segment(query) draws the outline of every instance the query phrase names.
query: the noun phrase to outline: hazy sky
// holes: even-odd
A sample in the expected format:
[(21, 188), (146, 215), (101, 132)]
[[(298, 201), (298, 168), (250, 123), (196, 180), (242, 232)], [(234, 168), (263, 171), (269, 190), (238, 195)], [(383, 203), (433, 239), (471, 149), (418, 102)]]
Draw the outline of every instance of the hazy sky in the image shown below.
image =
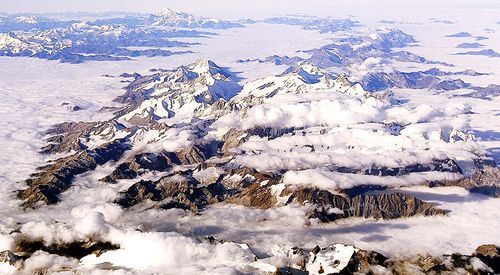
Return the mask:
[(320, 15), (335, 13), (338, 9), (353, 11), (361, 9), (372, 12), (377, 8), (382, 9), (406, 9), (411, 12), (412, 7), (426, 5), (435, 8), (469, 9), (478, 7), (496, 9), (500, 8), (500, 1), (496, 0), (421, 0), (417, 1), (395, 0), (320, 0), (206, 0), (16, 0), (0, 0), (0, 12), (14, 13), (23, 12), (39, 12), (89, 11), (93, 12), (108, 11), (125, 11), (154, 13), (166, 7), (208, 16), (217, 16), (223, 18), (242, 18), (248, 16), (267, 16), (275, 14), (298, 13), (312, 13)]

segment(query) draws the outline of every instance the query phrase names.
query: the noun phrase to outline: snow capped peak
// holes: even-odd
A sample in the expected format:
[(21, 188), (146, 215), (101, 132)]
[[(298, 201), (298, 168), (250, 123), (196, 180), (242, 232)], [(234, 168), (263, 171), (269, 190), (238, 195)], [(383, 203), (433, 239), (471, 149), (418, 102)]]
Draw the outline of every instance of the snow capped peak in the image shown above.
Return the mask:
[(172, 10), (174, 9), (167, 8), (165, 8), (161, 10), (157, 15), (161, 17), (173, 19), (186, 18), (192, 17), (192, 15), (183, 12)]
[(241, 27), (242, 25), (238, 23), (228, 21), (224, 21), (216, 19), (212, 19), (206, 18), (183, 12), (174, 10), (169, 8), (165, 8), (160, 12), (156, 14), (150, 16), (149, 20), (152, 25), (156, 25), (173, 27), (190, 28), (211, 28), (222, 29), (236, 27)]
[(196, 73), (190, 70), (187, 67), (183, 66), (179, 66), (172, 75), (176, 82), (185, 82), (190, 81), (198, 77), (199, 75)]
[(307, 63), (301, 63), (298, 67), (294, 68), (290, 68), (280, 75), (285, 77), (292, 78), (300, 78), (301, 81), (308, 84), (312, 84), (317, 83), (321, 81), (321, 78), (323, 78), (327, 77), (325, 73), (323, 72), (317, 67), (311, 64)]
[(198, 59), (196, 62), (192, 63), (192, 65), (204, 67), (219, 67), (213, 61), (206, 59)]
[(22, 41), (19, 40), (14, 33), (10, 32), (8, 33), (0, 33), (0, 49), (2, 49), (14, 44), (18, 44), (18, 45), (22, 44)]
[(191, 70), (197, 73), (201, 74), (208, 73), (212, 75), (223, 72), (222, 71), (222, 69), (216, 64), (213, 61), (205, 59), (200, 59), (188, 66)]
[(72, 24), (73, 29), (83, 29), (88, 28), (90, 27), (89, 23), (85, 21), (80, 21), (82, 22)]
[(304, 62), (300, 64), (299, 69), (306, 72), (310, 74), (315, 74), (317, 75), (324, 74), (321, 70), (321, 69), (316, 66), (309, 63), (306, 63)]
[(408, 43), (412, 43), (416, 42), (413, 36), (407, 34), (397, 29), (393, 29), (385, 27), (381, 27), (374, 32), (368, 35), (368, 39), (379, 42), (381, 46), (387, 49), (406, 46)]
[(324, 74), (324, 73), (321, 69), (314, 65), (313, 64), (302, 61), (295, 67), (291, 67), (286, 70), (282, 74), (282, 75), (295, 72), (302, 71), (306, 72), (310, 74), (314, 74), (318, 75), (320, 74)]
[[(332, 77), (315, 66), (307, 63), (303, 63), (296, 67), (287, 69), (284, 73), (276, 76), (271, 76), (255, 80), (245, 84), (241, 93), (234, 100), (250, 96), (257, 97), (271, 98), (278, 94), (282, 95), (287, 94), (305, 94), (311, 92), (324, 92), (333, 90), (344, 93), (354, 86), (346, 79), (341, 78), (337, 81), (330, 78)], [(359, 93), (358, 90), (354, 95)]]
[(177, 14), (176, 13), (176, 11), (174, 11), (174, 10), (167, 7), (168, 8), (163, 8), (158, 14), (158, 15), (163, 16), (168, 16), (166, 17), (173, 15)]
[(5, 38), (18, 39), (18, 38), (14, 32), (9, 32), (7, 33), (0, 33), (0, 36)]
[(15, 34), (11, 32), (7, 33), (0, 33), (0, 50), (7, 50), (12, 52), (13, 53), (17, 53), (27, 51), (34, 53), (40, 50), (40, 46), (34, 43), (27, 42), (22, 39)]
[(229, 100), (241, 90), (241, 86), (234, 80), (230, 78), (230, 73), (219, 67), (213, 61), (201, 59), (187, 66), (181, 66), (175, 69), (166, 71), (156, 75), (144, 77), (138, 80), (141, 84), (133, 87), (133, 92), (141, 93), (145, 90), (149, 90), (147, 96), (136, 106), (132, 110), (128, 110), (122, 118), (127, 121), (141, 124), (152, 120), (155, 121), (162, 119), (173, 119), (177, 120), (190, 121), (196, 113), (200, 113), (214, 103), (220, 100), (225, 101)]

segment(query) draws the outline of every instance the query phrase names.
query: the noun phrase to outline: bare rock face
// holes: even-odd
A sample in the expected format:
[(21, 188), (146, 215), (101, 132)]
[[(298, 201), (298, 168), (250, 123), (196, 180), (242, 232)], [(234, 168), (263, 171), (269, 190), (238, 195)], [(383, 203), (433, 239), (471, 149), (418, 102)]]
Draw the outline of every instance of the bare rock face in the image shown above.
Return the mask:
[(369, 217), (387, 219), (393, 219), (403, 217), (407, 217), (419, 215), (439, 215), (446, 214), (446, 211), (435, 208), (433, 204), (422, 201), (410, 195), (401, 193), (394, 193), (390, 194), (366, 195), (359, 195), (351, 199), (352, 216), (363, 217), (367, 218)]
[(22, 240), (17, 244), (16, 249), (16, 253), (24, 255), (24, 257), (32, 255), (35, 251), (44, 251), (52, 254), (56, 254), (64, 256), (73, 258), (80, 259), (88, 255), (94, 254), (98, 256), (107, 251), (119, 249), (119, 246), (112, 244), (113, 243), (99, 241), (88, 239), (89, 240), (76, 241), (65, 243), (47, 245), (41, 241), (30, 241)]
[(41, 172), (35, 173), (32, 178), (27, 180), (28, 189), (19, 191), (18, 196), (24, 200), (23, 206), (30, 208), (37, 208), (41, 202), (48, 204), (53, 204), (59, 201), (58, 195), (70, 187), (75, 176), (94, 169), (99, 165), (102, 165), (111, 160), (117, 161), (124, 152), (130, 148), (129, 145), (125, 144), (118, 140), (95, 150), (87, 151), (83, 151), (57, 160), (53, 163), (43, 167)]
[(348, 267), (350, 272), (360, 271), (361, 272), (368, 272), (371, 266), (381, 266), (385, 263), (388, 258), (385, 256), (375, 251), (357, 250), (354, 255), (351, 259), (350, 264)]
[(283, 135), (292, 133), (295, 131), (303, 129), (301, 128), (283, 128), (261, 127), (256, 127), (246, 130), (242, 130), (234, 128), (230, 129), (223, 137), (224, 142), (221, 149), (223, 154), (226, 155), (234, 154), (235, 152), (233, 150), (243, 143), (247, 141), (249, 137), (254, 136), (261, 137), (265, 137), (269, 139), (274, 139)]
[(231, 128), (223, 137), (224, 143), (221, 149), (223, 154), (225, 155), (229, 155), (231, 154), (233, 149), (234, 149), (244, 142), (247, 135), (244, 131), (236, 129), (237, 128)]
[(148, 200), (159, 202), (159, 207), (166, 208), (179, 208), (196, 210), (210, 204), (222, 201), (226, 192), (225, 188), (221, 185), (217, 183), (211, 184), (207, 186), (199, 186), (198, 182), (194, 179), (190, 173), (184, 172), (177, 172), (171, 175), (166, 176), (155, 182), (142, 180), (132, 186), (122, 193), (120, 198), (116, 202), (122, 206), (126, 207), (130, 207), (141, 202)]
[(475, 256), (480, 259), (480, 260), (491, 268), (495, 274), (496, 274), (500, 273), (500, 247), (497, 246), (493, 244), (486, 244), (478, 247), (476, 250)]
[(324, 222), (332, 221), (338, 219), (352, 217), (358, 217), (382, 219), (393, 219), (421, 215), (439, 215), (446, 214), (446, 211), (437, 208), (431, 203), (424, 202), (410, 195), (401, 193), (383, 194), (362, 194), (350, 197), (334, 194), (328, 191), (308, 188), (298, 189), (286, 189), (280, 194), (283, 196), (289, 196), (288, 202), (296, 202), (301, 204), (308, 203), (315, 205), (317, 207), (309, 214), (311, 218), (317, 218)]
[(291, 268), (296, 269), (302, 271), (306, 271), (306, 268), (307, 260), (309, 256), (309, 252), (304, 249), (297, 247), (293, 247), (287, 252), (286, 256), (290, 259), (292, 264), (290, 266)]
[(487, 257), (499, 257), (500, 255), (500, 248), (493, 244), (484, 244), (486, 245), (482, 245), (477, 248), (476, 249), (476, 253), (479, 255)]
[[(251, 169), (229, 169), (227, 173), (218, 177), (215, 181), (210, 181), (206, 184), (203, 184), (194, 177), (193, 173), (201, 168), (194, 169), (190, 169), (183, 171), (174, 172), (155, 181), (139, 181), (123, 192), (116, 202), (124, 207), (129, 207), (147, 200), (158, 202), (158, 206), (164, 208), (179, 208), (197, 210), (213, 203), (224, 201), (232, 203), (231, 198), (246, 188), (251, 186), (251, 182), (263, 177), (256, 172), (250, 177)], [(247, 176), (246, 180), (243, 176)]]
[(207, 159), (204, 152), (203, 153), (203, 149), (198, 146), (190, 146), (186, 148), (184, 148), (178, 152), (177, 151), (177, 156), (180, 161), (181, 164), (197, 164), (201, 163)]
[(264, 173), (248, 168), (224, 169), (217, 179), (207, 184), (203, 184), (193, 177), (194, 169), (190, 169), (180, 172), (175, 172), (163, 177), (157, 181), (139, 181), (121, 194), (117, 202), (124, 207), (130, 207), (146, 201), (154, 201), (158, 207), (168, 208), (177, 207), (197, 211), (212, 203), (224, 202), (256, 208), (267, 209), (292, 203), (311, 206), (307, 218), (314, 218), (324, 222), (328, 222), (343, 218), (358, 217), (381, 219), (392, 219), (422, 215), (439, 215), (446, 214), (446, 211), (437, 208), (431, 203), (424, 202), (408, 194), (398, 193), (362, 194), (351, 197), (344, 195), (335, 194), (329, 191), (312, 188), (287, 187), (280, 182), (281, 178), (280, 174)]
[(405, 175), (410, 173), (421, 172), (429, 172), (431, 171), (442, 172), (461, 173), (461, 169), (455, 161), (450, 159), (435, 159), (432, 163), (426, 164), (415, 164), (402, 167), (372, 167), (362, 172), (368, 175), (390, 176)]
[[(245, 201), (239, 200), (234, 198), (240, 193), (258, 190), (254, 183), (266, 179), (272, 179), (272, 176), (258, 173), (256, 170), (247, 168), (227, 169), (226, 173), (220, 176), (214, 181), (210, 181), (204, 185), (193, 176), (194, 171), (200, 170), (200, 165), (198, 168), (175, 172), (163, 177), (156, 181), (139, 181), (122, 193), (116, 202), (124, 207), (129, 207), (148, 200), (158, 202), (158, 207), (167, 208), (181, 208), (185, 209), (198, 210), (210, 204), (217, 203), (223, 201), (261, 208), (269, 208), (274, 206), (272, 196), (264, 196), (259, 203), (255, 201), (248, 201), (246, 205)], [(249, 192), (255, 195), (256, 193)]]
[[(26, 271), (22, 272), (24, 266), (25, 260), (38, 253), (45, 252), (62, 256), (74, 259), (79, 259), (92, 254), (98, 256), (107, 251), (119, 249), (120, 247), (109, 242), (105, 242), (88, 239), (80, 241), (76, 241), (65, 243), (61, 243), (48, 245), (41, 241), (27, 240), (23, 238), (19, 238), (16, 242), (16, 246), (12, 251), (8, 250), (0, 252), (0, 263), (5, 263), (10, 265), (17, 270), (17, 274), (28, 274)], [(29, 274), (54, 274), (55, 270), (51, 270), (47, 267), (43, 267), (32, 270), (31, 269)], [(61, 266), (61, 272), (71, 272), (71, 274), (78, 272), (72, 267), (66, 268)], [(15, 274), (10, 272), (7, 274)]]
[(391, 259), (386, 261), (385, 268), (396, 274), (412, 274), (416, 272), (419, 272), (427, 274), (457, 274), (461, 273), (466, 274), (496, 274), (492, 267), (473, 255), (464, 255), (457, 253), (450, 255), (444, 255), (439, 257), (435, 257), (427, 255), (416, 255), (412, 257), (403, 259)]
[[(282, 176), (285, 171), (263, 172), (244, 167), (235, 167), (222, 158), (219, 164), (208, 162), (208, 158), (230, 156), (236, 153), (235, 148), (252, 136), (273, 138), (288, 134), (296, 134), (300, 129), (293, 128), (279, 129), (258, 127), (245, 130), (231, 129), (224, 136), (222, 142), (210, 142), (187, 146), (175, 152), (138, 152), (129, 156), (118, 164), (113, 172), (100, 181), (112, 183), (122, 179), (133, 179), (148, 171), (158, 171), (171, 173), (157, 180), (148, 181), (140, 180), (119, 195), (115, 202), (126, 208), (147, 201), (153, 201), (157, 207), (168, 208), (177, 207), (196, 211), (214, 203), (223, 202), (265, 209), (293, 203), (313, 206), (307, 217), (318, 219), (323, 222), (328, 222), (343, 218), (356, 217), (383, 219), (391, 219), (421, 215), (437, 215), (445, 212), (412, 196), (400, 193), (368, 195), (363, 193), (373, 188), (350, 190), (345, 190), (344, 196), (324, 190), (307, 188), (290, 188), (281, 183)], [(70, 187), (74, 176), (94, 169), (110, 160), (118, 161), (124, 152), (130, 148), (130, 139), (126, 137), (103, 145), (93, 150), (81, 150), (77, 153), (49, 164), (27, 181), (29, 188), (19, 192), (19, 197), (23, 199), (25, 207), (36, 207), (41, 202), (52, 204), (58, 202), (58, 195)], [(416, 165), (399, 168), (374, 167), (359, 171), (337, 168), (338, 172), (378, 175), (395, 175), (434, 170), (456, 172), (460, 170), (453, 160), (436, 160), (428, 165)], [(67, 142), (74, 143), (89, 132), (105, 135), (113, 135), (119, 124), (109, 124), (105, 126), (66, 124), (53, 129), (53, 133), (62, 133), (76, 129), (81, 129), (80, 133)], [(173, 167), (198, 164), (198, 170), (202, 171), (214, 165), (222, 170), (221, 174), (208, 181), (199, 180), (194, 176), (195, 168), (183, 168), (175, 172), (169, 172)]]
[(477, 171), (474, 173), (470, 179), (471, 185), (470, 191), (472, 192), (484, 194), (494, 197), (500, 197), (500, 168), (496, 167), (485, 167), (483, 170)]
[(176, 164), (181, 164), (181, 162), (175, 153), (167, 152), (158, 154), (152, 153), (141, 153), (134, 156), (118, 165), (116, 169), (109, 175), (100, 180), (109, 183), (113, 183), (117, 180), (124, 179), (131, 179), (135, 178), (140, 174), (140, 170), (159, 171), (164, 171)]
[(48, 144), (40, 149), (43, 154), (66, 153), (74, 151), (81, 151), (89, 149), (86, 143), (89, 139), (90, 136), (98, 137), (103, 140), (101, 145), (117, 140), (117, 132), (122, 130), (130, 134), (125, 128), (125, 126), (114, 120), (102, 122), (67, 122), (55, 125), (43, 133), (44, 135), (49, 136), (46, 140)]
[(85, 147), (79, 142), (79, 138), (96, 126), (97, 122), (67, 122), (58, 124), (47, 130), (44, 134), (51, 136), (46, 140), (49, 144), (41, 148), (41, 153), (58, 153), (82, 150)]
[(261, 188), (258, 183), (254, 183), (245, 188), (241, 193), (234, 197), (229, 198), (227, 201), (228, 203), (244, 205), (244, 206), (249, 207), (268, 209), (276, 206), (277, 201), (275, 197), (270, 191), (269, 189)]
[(117, 166), (115, 170), (109, 175), (101, 179), (101, 181), (109, 183), (114, 183), (118, 180), (123, 179), (133, 179), (140, 175), (142, 172), (149, 171), (166, 171), (176, 165), (184, 165), (201, 164), (214, 153), (204, 148), (197, 145), (193, 145), (182, 149), (176, 152), (169, 152), (167, 151), (159, 153), (140, 153), (127, 159)]
[(290, 260), (291, 264), (287, 266), (278, 268), (278, 274), (351, 274), (355, 273), (370, 274), (374, 266), (383, 267), (388, 258), (381, 254), (374, 251), (368, 251), (359, 249), (351, 245), (339, 244), (332, 244), (322, 248), (316, 245), (312, 250), (307, 250), (302, 248), (294, 247), (288, 251), (287, 256)]
[(467, 189), (471, 192), (478, 193), (494, 197), (500, 197), (500, 168), (492, 166), (484, 166), (483, 169), (477, 170), (473, 173), (471, 177), (465, 178), (458, 180), (454, 181), (450, 181), (432, 182), (429, 186), (459, 186)]

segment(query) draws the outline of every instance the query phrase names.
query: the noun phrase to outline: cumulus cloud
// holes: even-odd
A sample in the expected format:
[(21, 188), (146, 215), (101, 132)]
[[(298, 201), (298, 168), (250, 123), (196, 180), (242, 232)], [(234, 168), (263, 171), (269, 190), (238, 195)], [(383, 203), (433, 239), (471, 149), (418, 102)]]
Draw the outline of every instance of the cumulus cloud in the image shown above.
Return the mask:
[(11, 235), (4, 234), (0, 234), (0, 251), (11, 250), (15, 247), (15, 238)]
[(349, 77), (352, 78), (352, 81), (360, 81), (366, 74), (375, 72), (379, 72), (390, 73), (394, 71), (393, 67), (390, 65), (390, 61), (386, 59), (375, 57), (369, 57), (359, 64), (354, 64), (350, 65), (347, 69)]
[(61, 272), (75, 270), (78, 266), (78, 262), (77, 260), (41, 251), (37, 251), (29, 258), (25, 262), (22, 271), (26, 274), (36, 274), (40, 272), (44, 272), (47, 274), (53, 274)]
[(249, 128), (255, 126), (288, 127), (307, 127), (321, 125), (350, 125), (377, 120), (383, 119), (383, 111), (370, 101), (361, 101), (355, 98), (347, 98), (343, 100), (340, 97), (331, 99), (322, 99), (317, 101), (307, 102), (292, 102), (280, 104), (266, 104), (257, 106), (249, 110), (246, 117), (241, 122), (243, 128)]
[(238, 244), (229, 242), (218, 244), (201, 243), (177, 233), (146, 232), (130, 231), (114, 231), (109, 238), (115, 243), (119, 243), (120, 249), (106, 252), (99, 256), (89, 255), (82, 259), (84, 266), (91, 267), (100, 263), (109, 262), (116, 266), (131, 268), (138, 270), (145, 270), (151, 272), (162, 272), (166, 269), (173, 273), (217, 273), (222, 271), (229, 274), (245, 268), (249, 263), (253, 262), (255, 256), (246, 245)]
[(396, 187), (420, 184), (430, 181), (441, 180), (456, 180), (461, 178), (462, 176), (456, 173), (436, 172), (429, 172), (413, 173), (401, 176), (387, 176), (383, 177), (370, 175), (356, 174), (352, 174), (333, 172), (321, 169), (307, 169), (309, 170), (293, 171), (286, 172), (283, 179), (283, 183), (291, 185), (295, 185), (307, 187), (313, 187), (325, 190), (329, 190), (334, 192), (340, 189), (346, 189), (361, 185), (367, 184)]

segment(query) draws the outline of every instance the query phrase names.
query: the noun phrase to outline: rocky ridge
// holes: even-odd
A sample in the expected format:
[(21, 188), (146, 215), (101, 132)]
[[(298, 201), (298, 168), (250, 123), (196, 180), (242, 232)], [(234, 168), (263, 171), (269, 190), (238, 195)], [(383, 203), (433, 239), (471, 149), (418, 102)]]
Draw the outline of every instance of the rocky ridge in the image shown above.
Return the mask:
[[(309, 207), (308, 217), (325, 222), (352, 217), (391, 219), (420, 215), (442, 215), (447, 213), (431, 204), (404, 193), (390, 193), (371, 194), (365, 192), (377, 190), (390, 190), (390, 184), (371, 184), (369, 180), (361, 185), (338, 187), (329, 190), (308, 184), (292, 185), (287, 182), (287, 173), (296, 169), (289, 168), (259, 169), (244, 161), (269, 154), (251, 144), (261, 144), (272, 148), (278, 140), (299, 142), (288, 149), (284, 147), (276, 152), (285, 156), (291, 154), (330, 154), (330, 145), (303, 143), (299, 137), (312, 138), (325, 136), (336, 128), (323, 123), (316, 126), (296, 125), (278, 127), (255, 124), (244, 124), (220, 127), (216, 125), (228, 117), (239, 115), (241, 122), (254, 117), (251, 112), (263, 107), (273, 108), (296, 102), (310, 104), (307, 100), (323, 102), (375, 102), (381, 106), (399, 106), (391, 94), (383, 93), (375, 94), (366, 92), (359, 84), (350, 82), (345, 75), (334, 77), (305, 62), (279, 75), (256, 80), (241, 87), (232, 78), (232, 74), (211, 61), (202, 60), (173, 70), (163, 70), (149, 76), (139, 76), (126, 87), (126, 92), (116, 100), (123, 105), (109, 121), (64, 123), (47, 130), (49, 145), (42, 148), (43, 153), (70, 153), (68, 155), (49, 163), (27, 181), (28, 189), (19, 191), (18, 195), (27, 209), (58, 202), (60, 194), (72, 186), (74, 177), (107, 163), (113, 164), (115, 169), (100, 180), (105, 184), (113, 184), (121, 180), (136, 180), (133, 184), (121, 192), (114, 202), (127, 209), (150, 201), (158, 208), (180, 208), (199, 212), (209, 205), (223, 202), (265, 209), (291, 204), (300, 204)], [(417, 173), (448, 173), (459, 176), (462, 172), (460, 165), (451, 158), (434, 159), (428, 163), (416, 163), (399, 166), (362, 165), (358, 167), (327, 162), (325, 174), (353, 177), (386, 177), (395, 179)], [(456, 142), (466, 142), (475, 149), (474, 141), (459, 130), (454, 129), (440, 140), (451, 147)], [(385, 122), (377, 125), (390, 137), (400, 137), (405, 125)], [(141, 180), (142, 174), (163, 173), (157, 180)], [(485, 185), (474, 178), (470, 179), (477, 185)], [(319, 169), (317, 164), (310, 163), (311, 168)], [(489, 163), (494, 174), (499, 172)], [(452, 185), (465, 185), (453, 181)]]
[(457, 253), (449, 255), (436, 256), (426, 255), (418, 255), (408, 258), (388, 258), (381, 254), (374, 251), (368, 251), (359, 249), (352, 246), (341, 244), (333, 244), (323, 248), (317, 246), (311, 250), (306, 250), (295, 247), (291, 248), (287, 255), (292, 261), (291, 266), (281, 267), (273, 274), (392, 274), (456, 274), (460, 273), (477, 274), (494, 274), (500, 271), (499, 267), (500, 256), (498, 247), (492, 244), (479, 246), (472, 255), (464, 255)]
[[(254, 262), (249, 262), (245, 270), (252, 273), (282, 275), (291, 274), (401, 274), (497, 274), (500, 270), (500, 248), (493, 244), (480, 245), (471, 255), (465, 255), (458, 253), (448, 254), (437, 256), (419, 254), (409, 257), (387, 257), (380, 253), (373, 251), (360, 249), (351, 245), (336, 243), (324, 247), (316, 246), (311, 249), (292, 247), (283, 252), (282, 259), (283, 263), (279, 265), (269, 263), (264, 259), (254, 256)], [(46, 247), (42, 244), (38, 245), (42, 250), (34, 253), (31, 249), (33, 244), (20, 243), (14, 252), (8, 250), (0, 252), (0, 263), (9, 265), (13, 270), (23, 270), (26, 260), (30, 255), (44, 253), (40, 251), (49, 251), (65, 257), (79, 259), (86, 255), (93, 254), (99, 255), (107, 251), (120, 249), (112, 244), (88, 241), (77, 243), (69, 243), (58, 246)], [(212, 245), (232, 243), (209, 236), (198, 241)], [(62, 266), (50, 272), (62, 271), (76, 272), (73, 266)], [(119, 267), (101, 265), (99, 270), (119, 270)], [(36, 270), (37, 274), (48, 274), (49, 268)], [(253, 254), (247, 244), (238, 244), (241, 249), (245, 249)]]

